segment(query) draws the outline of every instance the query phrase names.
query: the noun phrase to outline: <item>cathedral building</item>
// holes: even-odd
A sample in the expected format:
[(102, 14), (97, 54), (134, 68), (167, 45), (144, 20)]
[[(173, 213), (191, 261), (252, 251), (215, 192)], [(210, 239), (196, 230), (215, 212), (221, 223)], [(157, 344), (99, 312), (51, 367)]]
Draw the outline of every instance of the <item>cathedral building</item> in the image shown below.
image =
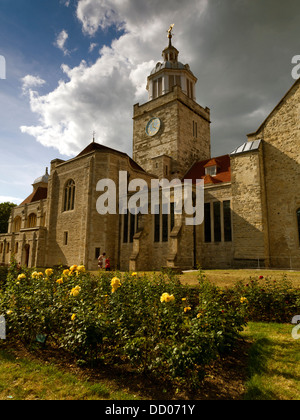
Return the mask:
[[(133, 157), (93, 141), (78, 155), (66, 161), (58, 159), (52, 161), (50, 171), (34, 181), (32, 194), (12, 210), (7, 234), (0, 234), (0, 264), (8, 264), (12, 255), (23, 265), (30, 267), (50, 267), (56, 265), (84, 264), (88, 270), (97, 270), (97, 257), (104, 251), (110, 258), (112, 268), (123, 270), (157, 270), (166, 267), (182, 270), (200, 265), (204, 268), (255, 268), (266, 267), (300, 269), (300, 83), (298, 79), (257, 130), (248, 135), (248, 141), (226, 155), (211, 157), (210, 110), (197, 103), (195, 94), (197, 79), (187, 64), (183, 64), (178, 60), (179, 52), (172, 44), (172, 31), (168, 33), (169, 43), (162, 53), (163, 60), (156, 65), (147, 79), (148, 102), (133, 106)], [(128, 182), (140, 179), (150, 187), (152, 180), (192, 180), (194, 187), (200, 179), (204, 182), (204, 219), (202, 224), (191, 225), (185, 224), (185, 215), (174, 212), (175, 202), (171, 200), (169, 212), (164, 211), (162, 201), (158, 205), (154, 215), (150, 210), (144, 214), (134, 214), (130, 212), (100, 214), (96, 204), (100, 194), (98, 180), (111, 179), (116, 185), (116, 199), (120, 199), (120, 175), (126, 173)], [(126, 191), (127, 200), (133, 193)]]

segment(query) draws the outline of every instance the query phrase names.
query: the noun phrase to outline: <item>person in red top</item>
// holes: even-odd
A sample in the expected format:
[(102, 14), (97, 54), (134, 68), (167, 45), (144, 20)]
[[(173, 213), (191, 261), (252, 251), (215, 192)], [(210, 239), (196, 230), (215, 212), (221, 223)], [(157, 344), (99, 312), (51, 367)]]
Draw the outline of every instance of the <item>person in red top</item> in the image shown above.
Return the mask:
[(111, 269), (110, 264), (110, 260), (108, 256), (105, 261), (105, 269), (106, 271), (110, 271), (110, 267)]

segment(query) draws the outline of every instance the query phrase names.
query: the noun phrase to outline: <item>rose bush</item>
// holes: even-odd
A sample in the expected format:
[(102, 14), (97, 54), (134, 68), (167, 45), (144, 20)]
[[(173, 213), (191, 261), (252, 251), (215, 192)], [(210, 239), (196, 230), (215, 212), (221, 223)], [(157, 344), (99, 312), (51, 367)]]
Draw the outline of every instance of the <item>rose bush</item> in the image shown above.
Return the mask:
[(78, 358), (93, 361), (100, 359), (106, 362), (131, 363), (134, 368), (171, 380), (179, 381), (186, 386), (194, 386), (203, 375), (207, 364), (214, 358), (234, 345), (245, 323), (248, 301), (239, 299), (230, 299), (218, 288), (210, 284), (200, 272), (198, 286), (194, 288), (182, 285), (176, 276), (163, 273), (150, 276), (133, 273), (102, 273), (97, 277), (86, 272), (83, 266), (74, 265), (67, 269), (49, 268), (44, 273), (36, 270), (27, 270), (17, 271), (15, 264), (11, 264), (5, 288), (2, 292), (0, 303), (0, 314), (6, 314), (8, 339), (12, 334), (27, 343), (46, 340), (75, 354)]
[(260, 275), (256, 278), (252, 278), (247, 282), (238, 282), (234, 287), (227, 291), (227, 295), (230, 295), (232, 299), (246, 299), (248, 304), (248, 319), (252, 321), (267, 322), (290, 323), (294, 315), (300, 313), (300, 290), (293, 287), (291, 282), (286, 279), (288, 278), (284, 275), (280, 281), (276, 280)]

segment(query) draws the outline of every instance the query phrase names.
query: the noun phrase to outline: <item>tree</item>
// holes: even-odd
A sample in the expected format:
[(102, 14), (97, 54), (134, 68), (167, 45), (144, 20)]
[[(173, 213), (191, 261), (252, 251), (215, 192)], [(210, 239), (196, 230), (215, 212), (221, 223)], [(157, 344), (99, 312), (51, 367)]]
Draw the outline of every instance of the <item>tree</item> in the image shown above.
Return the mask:
[(11, 211), (16, 205), (16, 204), (8, 202), (3, 202), (5, 203), (0, 203), (0, 233), (7, 233), (8, 227), (8, 222), (11, 212)]

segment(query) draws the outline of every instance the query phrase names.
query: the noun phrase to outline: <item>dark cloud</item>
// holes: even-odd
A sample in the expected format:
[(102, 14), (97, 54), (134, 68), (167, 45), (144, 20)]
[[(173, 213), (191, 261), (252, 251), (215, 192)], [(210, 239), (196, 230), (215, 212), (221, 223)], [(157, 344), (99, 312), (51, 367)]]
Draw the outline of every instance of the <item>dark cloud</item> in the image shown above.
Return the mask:
[(294, 55), (300, 54), (300, 27), (299, 22), (300, 2), (295, 0), (280, 1), (276, 0), (209, 0), (207, 9), (196, 34), (191, 30), (187, 30), (185, 38), (189, 37), (192, 41), (194, 52), (190, 62), (192, 69), (199, 78), (197, 92), (197, 97), (199, 104), (210, 106), (212, 117), (212, 149), (214, 154), (221, 154), (229, 152), (234, 147), (246, 140), (246, 134), (256, 130), (268, 114), (275, 106), (294, 82), (291, 76), (292, 67), (291, 60)]

